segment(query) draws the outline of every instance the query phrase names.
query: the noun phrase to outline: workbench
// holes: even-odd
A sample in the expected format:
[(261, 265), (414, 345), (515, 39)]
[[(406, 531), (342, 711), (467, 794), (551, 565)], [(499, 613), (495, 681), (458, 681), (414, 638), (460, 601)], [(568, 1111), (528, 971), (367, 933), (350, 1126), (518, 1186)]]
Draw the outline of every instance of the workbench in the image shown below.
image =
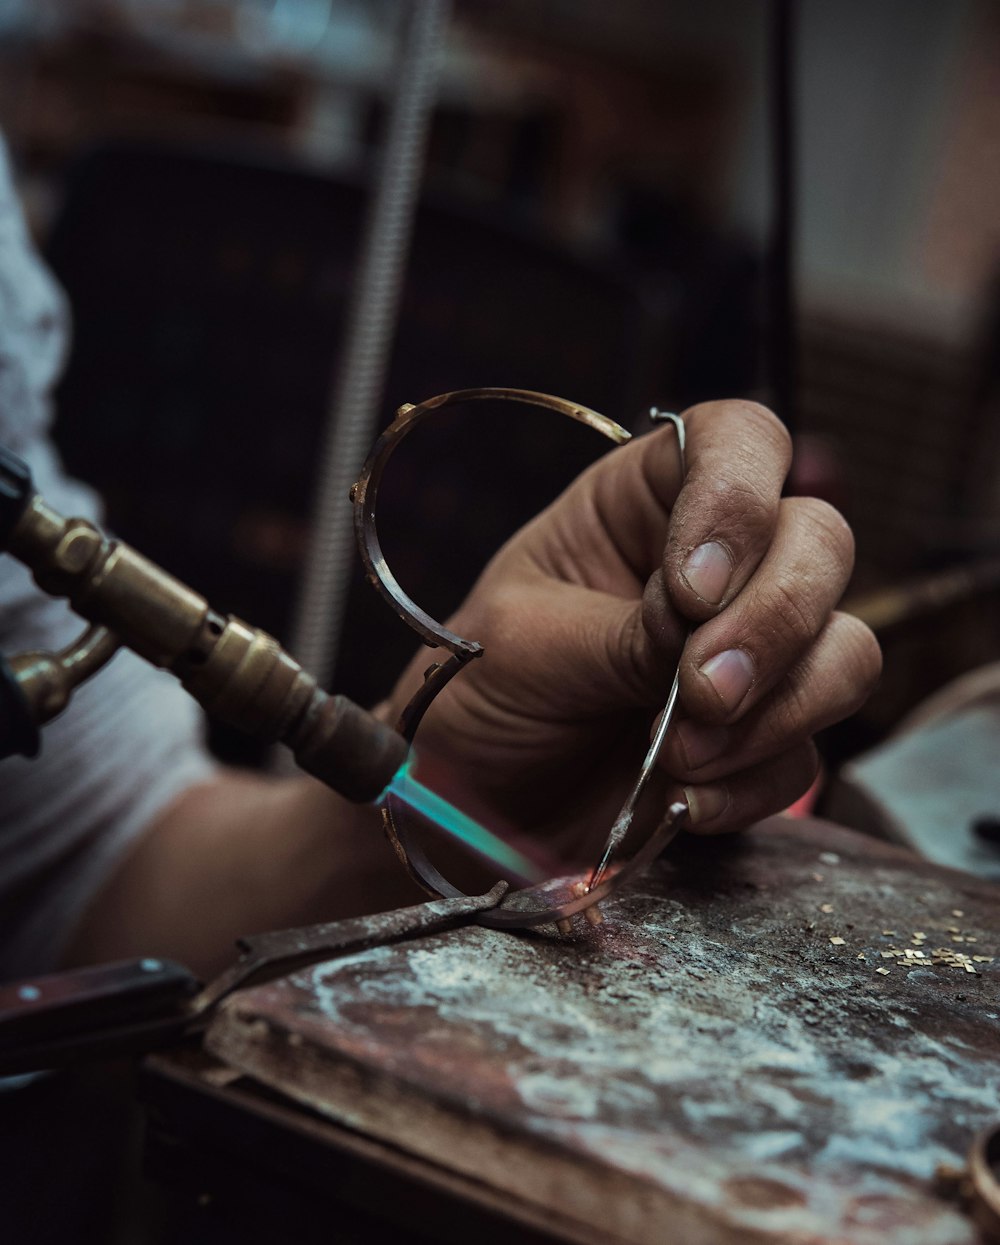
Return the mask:
[(969, 1245), (978, 1239), (963, 1206), (945, 1194), (938, 1168), (961, 1163), (977, 1130), (1000, 1119), (1000, 888), (832, 825), (775, 818), (733, 841), (689, 837), (604, 907), (599, 927), (578, 918), (570, 937), (547, 931), (512, 934), (472, 926), (347, 956), (234, 995), (217, 1013), (201, 1048), (157, 1056), (145, 1068), (150, 1172), (176, 1191), (184, 1241), (492, 1241), (597, 1243), (856, 1242), (860, 1245)]

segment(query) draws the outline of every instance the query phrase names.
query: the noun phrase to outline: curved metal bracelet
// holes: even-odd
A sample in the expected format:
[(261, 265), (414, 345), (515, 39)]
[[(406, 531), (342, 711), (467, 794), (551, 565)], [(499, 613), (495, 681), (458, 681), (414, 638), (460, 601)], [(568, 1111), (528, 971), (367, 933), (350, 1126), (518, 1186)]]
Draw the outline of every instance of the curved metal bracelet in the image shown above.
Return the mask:
[[(555, 396), (527, 390), (488, 387), (453, 391), (416, 404), (404, 404), (373, 446), (352, 489), (355, 535), (368, 581), (429, 647), (444, 647), (451, 654), (447, 660), (430, 665), (422, 683), (401, 714), (396, 727), (411, 743), (424, 715), (439, 692), (470, 661), (483, 655), (483, 645), (458, 636), (428, 615), (403, 590), (385, 561), (376, 526), (376, 505), (379, 485), (390, 457), (404, 437), (436, 410), (474, 400), (508, 400), (545, 408), (587, 424), (619, 445), (631, 439), (627, 430), (598, 412)], [(585, 894), (552, 905), (549, 882), (511, 893), (499, 907), (479, 915), (480, 923), (496, 927), (522, 927), (555, 922), (569, 917), (600, 901), (648, 863), (679, 831), (688, 813), (686, 804), (673, 804), (655, 831), (632, 859)], [(385, 830), (399, 860), (413, 880), (427, 892), (444, 897), (457, 897), (465, 894), (440, 873), (398, 815), (397, 800), (390, 793), (381, 809)], [(630, 797), (633, 806), (638, 794), (635, 789)]]

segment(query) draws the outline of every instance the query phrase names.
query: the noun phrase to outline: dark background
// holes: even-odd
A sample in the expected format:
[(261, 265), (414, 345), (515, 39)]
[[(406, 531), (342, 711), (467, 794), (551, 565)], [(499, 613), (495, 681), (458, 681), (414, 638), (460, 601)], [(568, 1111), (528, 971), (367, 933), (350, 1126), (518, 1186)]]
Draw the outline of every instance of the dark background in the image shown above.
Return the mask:
[[(402, 3), (337, 0), (101, 0), (28, 4), (0, 2), (0, 111), (35, 231), (73, 302), (76, 342), (58, 398), (57, 440), (71, 468), (103, 491), (113, 527), (213, 599), (287, 640), (313, 502), (316, 464), (384, 115)], [(546, 3), (458, 3), (451, 23), (421, 207), (382, 411), (456, 387), (498, 384), (549, 390), (589, 405), (638, 430), (648, 404), (678, 409), (703, 398), (743, 395), (774, 401), (767, 276), (776, 216), (769, 98), (775, 79), (771, 39), (776, 3), (715, 1)], [(996, 657), (1000, 454), (996, 432), (1000, 144), (997, 7), (986, 0), (800, 2), (793, 6), (796, 388), (778, 408), (798, 440), (791, 489), (824, 495), (844, 509), (858, 536), (858, 567), (848, 604), (878, 624), (888, 663), (880, 694), (828, 744), (832, 762), (885, 735), (906, 711), (955, 674)], [(492, 550), (604, 447), (589, 431), (534, 410), (472, 408), (407, 442), (386, 479), (382, 531), (393, 569), (414, 597), (439, 616), (454, 606)], [(352, 589), (335, 686), (366, 703), (384, 695), (413, 647), (406, 631), (360, 581)], [(927, 609), (912, 588), (950, 576)], [(216, 742), (230, 755), (252, 758), (229, 736)]]
[[(56, 438), (71, 468), (104, 492), (112, 527), (212, 599), (287, 640), (312, 511), (316, 464), (383, 123), (400, 0), (0, 0), (0, 113), (35, 236), (67, 289), (75, 317), (75, 344), (57, 400)], [(773, 401), (769, 274), (776, 219), (769, 98), (775, 82), (771, 35), (777, 4), (761, 0), (468, 0), (455, 5), (401, 317), (382, 402), (384, 424), (398, 404), (469, 385), (524, 386), (568, 396), (638, 430), (650, 403), (674, 410), (701, 399), (741, 395)], [(847, 604), (875, 625), (887, 656), (882, 686), (862, 712), (822, 740), (828, 770), (894, 731), (906, 713), (955, 676), (1000, 657), (1000, 284), (1000, 7), (988, 0), (801, 0), (794, 8), (796, 387), (777, 408), (797, 439), (791, 489), (823, 495), (843, 509), (857, 533), (858, 565)], [(444, 617), (500, 542), (605, 447), (588, 429), (544, 412), (481, 405), (434, 422), (405, 444), (386, 476), (381, 534), (398, 579), (428, 611)], [(0, 1127), (0, 1160), (13, 1178), (4, 1208), (7, 1223), (29, 1222), (33, 1241), (144, 1241), (162, 1213), (149, 1186), (120, 1178), (124, 1095), (84, 1080), (41, 1082), (13, 1099)], [(369, 704), (386, 693), (414, 643), (373, 591), (354, 583), (334, 686)], [(214, 744), (229, 758), (260, 759), (233, 735), (216, 735)]]

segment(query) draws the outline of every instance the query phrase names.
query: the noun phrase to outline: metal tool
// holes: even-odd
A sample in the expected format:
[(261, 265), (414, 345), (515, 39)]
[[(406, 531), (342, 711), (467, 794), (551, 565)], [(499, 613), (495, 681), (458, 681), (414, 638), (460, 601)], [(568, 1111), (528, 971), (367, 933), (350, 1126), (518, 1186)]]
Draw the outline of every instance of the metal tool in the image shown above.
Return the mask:
[(353, 801), (370, 802), (382, 792), (408, 756), (408, 741), (345, 697), (328, 694), (270, 635), (236, 618), (215, 613), (208, 601), (122, 541), (110, 539), (88, 520), (62, 517), (34, 492), (29, 468), (15, 456), (0, 449), (0, 546), (28, 566), (40, 587), (51, 595), (66, 597), (74, 610), (91, 624), (78, 640), (60, 653), (28, 652), (0, 662), (0, 757), (16, 753), (32, 756), (39, 750), (38, 728), (65, 708), (74, 690), (125, 645), (155, 665), (171, 671), (210, 714), (264, 740), (287, 743), (300, 767)]
[(503, 904), (479, 915), (477, 923), (494, 928), (515, 928), (562, 922), (595, 905), (619, 889), (632, 877), (652, 862), (684, 827), (689, 811), (686, 803), (678, 801), (671, 804), (656, 829), (633, 856), (598, 884), (590, 882), (582, 894), (572, 891), (570, 899), (553, 896), (550, 885), (546, 884), (513, 892)]
[[(452, 392), (400, 408), (394, 421), (376, 442), (351, 493), (357, 541), (369, 580), (428, 646), (447, 648), (451, 658), (432, 666), (393, 730), (343, 696), (329, 695), (270, 635), (233, 617), (216, 614), (207, 600), (121, 541), (110, 539), (88, 520), (62, 517), (35, 493), (27, 465), (0, 448), (0, 546), (28, 566), (42, 590), (65, 599), (90, 624), (78, 640), (59, 653), (28, 652), (0, 662), (0, 758), (18, 752), (32, 757), (39, 748), (38, 728), (64, 709), (76, 687), (96, 672), (125, 644), (153, 664), (171, 671), (209, 713), (261, 739), (288, 744), (301, 768), (353, 801), (380, 801), (385, 828), (401, 862), (425, 891), (449, 898), (465, 897), (431, 862), (401, 815), (409, 789), (404, 771), (411, 741), (428, 706), (449, 680), (484, 649), (437, 623), (407, 596), (388, 568), (378, 538), (374, 511), (384, 466), (403, 437), (435, 410), (476, 400), (508, 400), (545, 408), (586, 424), (619, 445), (631, 438), (625, 429), (601, 414), (561, 398), (524, 389), (480, 388)], [(545, 884), (528, 889), (489, 919), (498, 926), (525, 926), (562, 920), (595, 904), (652, 856), (652, 848), (637, 855), (632, 866), (604, 880), (606, 867), (626, 836), (638, 801), (655, 766), (677, 698), (676, 676), (670, 698), (632, 793), (615, 822), (605, 852), (585, 894), (555, 902)], [(687, 811), (683, 804), (672, 806), (649, 842), (661, 848), (676, 833)], [(675, 423), (683, 463), (683, 424), (679, 417), (652, 409), (651, 418)]]
[[(350, 495), (354, 505), (356, 537), (369, 581), (428, 646), (446, 648), (451, 655), (447, 660), (430, 666), (421, 685), (402, 712), (396, 727), (411, 743), (427, 709), (448, 682), (472, 660), (484, 656), (482, 644), (462, 638), (432, 618), (405, 593), (388, 566), (378, 536), (376, 516), (378, 490), (387, 463), (402, 439), (439, 409), (479, 400), (506, 400), (544, 408), (584, 423), (619, 445), (631, 439), (627, 430), (599, 413), (552, 395), (510, 388), (477, 388), (446, 393), (417, 404), (404, 404), (373, 448)], [(678, 670), (665, 709), (633, 790), (614, 824), (597, 870), (592, 876), (586, 894), (556, 900), (544, 885), (513, 893), (504, 904), (481, 921), (496, 927), (522, 927), (564, 920), (599, 902), (663, 849), (682, 827), (688, 811), (683, 801), (672, 805), (647, 843), (627, 865), (605, 879), (606, 868), (626, 836), (638, 802), (656, 764), (676, 704), (679, 682)], [(464, 894), (431, 861), (391, 789), (381, 807), (386, 831), (398, 857), (412, 878), (430, 894), (457, 896)], [(679, 416), (652, 408), (649, 413), (654, 422), (670, 421), (677, 431), (682, 473), (684, 469), (684, 425)]]
[[(635, 783), (612, 826), (598, 862), (589, 883), (591, 893), (600, 885), (609, 865), (623, 843), (631, 827), (637, 805), (649, 779), (654, 771), (676, 708), (679, 691), (680, 667), (678, 663), (664, 709)], [(682, 479), (686, 471), (685, 452), (685, 426), (680, 416), (652, 407), (649, 412), (650, 419), (656, 423), (671, 422), (676, 430)]]
[(219, 1004), (237, 989), (281, 976), (312, 964), (375, 946), (423, 936), (465, 924), (498, 905), (509, 889), (502, 881), (486, 894), (444, 899), (374, 915), (251, 936), (239, 940), (240, 956), (218, 977), (203, 987), (187, 969), (175, 962), (148, 958), (60, 973), (0, 986), (0, 1077), (59, 1067), (86, 1058), (153, 1050), (182, 1040), (202, 1030)]

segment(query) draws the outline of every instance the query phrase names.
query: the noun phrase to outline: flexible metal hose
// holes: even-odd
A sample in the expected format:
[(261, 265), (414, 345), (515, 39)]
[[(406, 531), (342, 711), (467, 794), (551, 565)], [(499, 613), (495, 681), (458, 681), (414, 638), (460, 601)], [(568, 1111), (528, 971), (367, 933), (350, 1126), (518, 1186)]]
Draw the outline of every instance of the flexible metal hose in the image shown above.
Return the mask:
[(333, 393), (321, 463), (312, 537), (290, 650), (324, 687), (330, 684), (338, 647), (354, 555), (353, 520), (348, 494), (375, 434), (389, 353), (393, 343), (438, 74), (451, 5), (449, 0), (408, 0), (408, 12), (400, 42), (393, 94), (377, 184), (368, 215), (364, 245), (348, 314), (341, 365)]

